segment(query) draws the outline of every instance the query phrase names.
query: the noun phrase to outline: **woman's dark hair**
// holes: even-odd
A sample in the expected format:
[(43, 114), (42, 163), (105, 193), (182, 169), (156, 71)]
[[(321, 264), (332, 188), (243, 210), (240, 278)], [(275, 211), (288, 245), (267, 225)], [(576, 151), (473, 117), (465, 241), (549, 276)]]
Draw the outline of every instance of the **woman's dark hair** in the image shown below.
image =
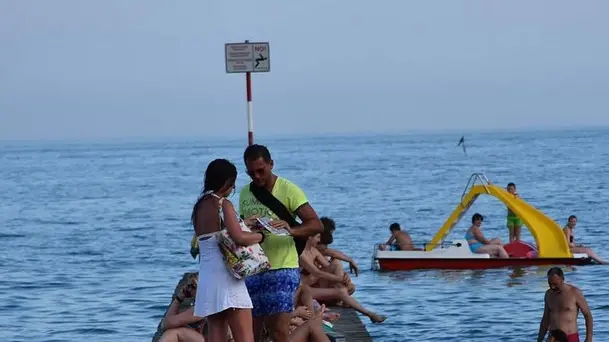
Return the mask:
[(482, 215), (478, 213), (475, 213), (472, 217), (472, 223), (474, 223), (477, 219), (478, 221), (478, 219), (482, 221), (484, 220)]
[(237, 177), (237, 170), (234, 164), (225, 159), (216, 159), (209, 163), (205, 172), (203, 190), (193, 207), (191, 217), (191, 221), (194, 226), (196, 215), (199, 205), (208, 191), (216, 192), (223, 188), (228, 182), (234, 183)]

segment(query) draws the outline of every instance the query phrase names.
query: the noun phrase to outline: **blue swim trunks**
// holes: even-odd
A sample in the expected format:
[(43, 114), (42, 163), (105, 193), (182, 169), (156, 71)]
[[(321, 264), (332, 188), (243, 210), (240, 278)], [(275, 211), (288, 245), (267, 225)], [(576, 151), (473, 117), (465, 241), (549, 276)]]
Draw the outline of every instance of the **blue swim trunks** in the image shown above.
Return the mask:
[(286, 268), (282, 269), (270, 270), (245, 278), (245, 282), (253, 305), (252, 315), (255, 317), (267, 316), (282, 313), (291, 313), (294, 309), (294, 305), (295, 295), (300, 283), (300, 273), (298, 268)]

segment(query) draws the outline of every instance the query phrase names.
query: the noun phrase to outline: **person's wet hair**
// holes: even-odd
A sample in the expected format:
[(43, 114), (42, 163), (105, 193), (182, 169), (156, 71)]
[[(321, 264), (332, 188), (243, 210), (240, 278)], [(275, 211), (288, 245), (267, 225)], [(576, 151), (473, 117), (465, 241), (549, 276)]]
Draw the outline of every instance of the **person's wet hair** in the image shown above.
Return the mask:
[(398, 224), (400, 223), (392, 223), (389, 228), (391, 232), (392, 231), (400, 231), (401, 229), (400, 225)]
[(570, 215), (568, 218), (568, 222), (569, 221), (572, 219), (576, 219), (578, 218), (574, 215)]
[(550, 336), (554, 338), (556, 342), (569, 342), (569, 339), (567, 334), (563, 331), (559, 329), (555, 329), (555, 330), (550, 331)]
[(477, 220), (483, 221), (484, 219), (482, 215), (478, 213), (475, 213), (472, 217), (472, 223), (473, 223)]
[(249, 145), (245, 150), (243, 156), (245, 164), (249, 161), (254, 161), (260, 158), (262, 158), (266, 164), (271, 162), (271, 156), (270, 152), (266, 146), (257, 144)]
[(556, 275), (560, 278), (564, 280), (564, 274), (561, 268), (559, 267), (553, 267), (549, 269), (547, 273), (547, 277), (549, 278), (554, 275)]
[(201, 194), (194, 205), (191, 215), (191, 222), (195, 224), (196, 213), (205, 193), (209, 191), (217, 192), (223, 188), (229, 181), (234, 183), (237, 177), (237, 170), (234, 164), (225, 159), (216, 159), (209, 163), (205, 172), (204, 181), (204, 186)]
[(333, 233), (335, 230), (336, 229), (334, 220), (328, 217), (321, 217), (320, 220), (321, 221), (324, 228), (324, 232), (326, 232)]
[(333, 236), (331, 232), (325, 231), (320, 234), (320, 239), (319, 243), (327, 246), (333, 243)]
[(513, 187), (516, 188), (516, 187), (515, 183), (511, 182), (507, 184), (508, 189), (509, 187)]

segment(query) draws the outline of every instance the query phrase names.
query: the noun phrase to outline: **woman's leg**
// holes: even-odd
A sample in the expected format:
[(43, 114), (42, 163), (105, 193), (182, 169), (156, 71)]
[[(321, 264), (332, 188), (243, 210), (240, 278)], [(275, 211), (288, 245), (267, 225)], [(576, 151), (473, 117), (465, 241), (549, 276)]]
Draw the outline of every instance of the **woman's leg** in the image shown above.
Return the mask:
[(386, 317), (375, 313), (366, 309), (356, 300), (348, 294), (346, 288), (312, 288), (311, 291), (314, 299), (320, 301), (324, 301), (341, 300), (352, 308), (370, 318), (373, 323), (380, 323), (384, 321)]
[(233, 338), (235, 342), (254, 342), (254, 337), (253, 324), (252, 313), (251, 309), (229, 309), (227, 315), (227, 319)]
[(486, 253), (492, 256), (493, 257), (505, 258), (509, 258), (508, 254), (502, 246), (494, 244), (487, 244), (477, 249), (475, 253)]
[(208, 333), (208, 338), (209, 342), (227, 342), (228, 324), (227, 318), (228, 310), (226, 310), (219, 313), (214, 314), (207, 317)]
[(590, 248), (586, 247), (581, 247), (577, 246), (579, 247), (572, 247), (571, 249), (572, 253), (584, 253), (597, 262), (601, 264), (607, 264), (607, 262), (603, 260), (593, 251)]
[(204, 338), (201, 334), (194, 330), (189, 328), (176, 328), (172, 329), (169, 329), (164, 332), (160, 338), (158, 342), (205, 342)]

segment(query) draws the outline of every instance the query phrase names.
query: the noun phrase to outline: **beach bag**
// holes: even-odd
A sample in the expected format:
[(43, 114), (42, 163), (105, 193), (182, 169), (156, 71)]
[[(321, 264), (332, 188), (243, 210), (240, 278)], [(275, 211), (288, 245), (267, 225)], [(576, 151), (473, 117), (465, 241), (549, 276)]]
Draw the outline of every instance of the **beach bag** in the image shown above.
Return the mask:
[[(231, 237), (229, 233), (226, 229), (222, 229), (216, 234), (216, 241), (223, 257), (224, 262), (229, 271), (235, 278), (240, 279), (270, 270), (271, 265), (261, 246), (257, 243), (249, 246), (242, 246), (236, 243)], [(251, 231), (239, 217), (240, 228), (244, 231), (251, 232)], [(224, 215), (222, 208), (222, 199), (220, 199), (220, 221), (221, 229)]]

